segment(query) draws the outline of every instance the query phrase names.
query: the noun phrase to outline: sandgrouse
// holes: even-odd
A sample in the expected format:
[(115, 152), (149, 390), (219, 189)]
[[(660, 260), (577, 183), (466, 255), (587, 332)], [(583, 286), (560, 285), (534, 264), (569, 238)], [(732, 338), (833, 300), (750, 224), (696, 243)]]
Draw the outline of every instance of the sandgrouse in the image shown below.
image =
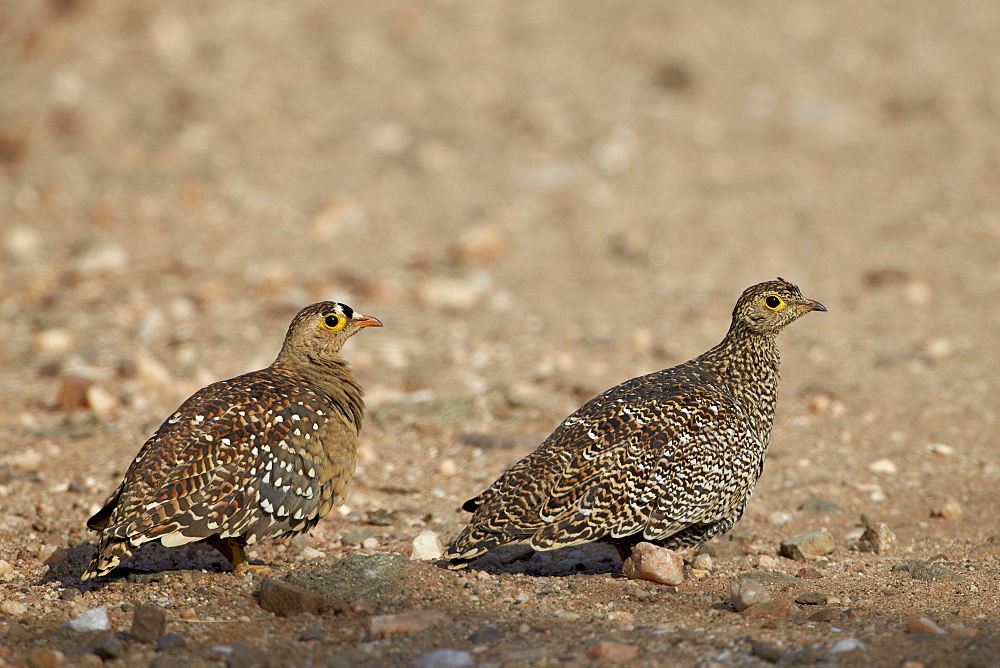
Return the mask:
[(244, 547), (261, 540), (307, 531), (343, 500), (355, 468), (357, 440), (364, 413), (363, 393), (340, 352), (346, 340), (364, 327), (381, 326), (379, 319), (359, 314), (345, 304), (327, 301), (305, 307), (291, 322), (278, 357), (269, 367), (207, 386), (185, 401), (143, 446), (105, 506), (86, 523), (100, 533), (98, 549), (82, 579), (106, 575), (146, 542), (159, 541), (168, 548), (202, 540), (223, 553), (238, 574), (248, 568)]
[(686, 363), (627, 381), (595, 397), (566, 419), (539, 447), (503, 474), (491, 487), (462, 506), (473, 515), (467, 527), (453, 539), (445, 556), (458, 568), (496, 546), (525, 538), (535, 550), (548, 550), (595, 541), (612, 543), (625, 560), (634, 545), (646, 541), (672, 549), (697, 545), (729, 530), (742, 515), (763, 467), (775, 410), (779, 357), (775, 338), (780, 330), (809, 311), (826, 311), (820, 303), (804, 298), (797, 287), (781, 278), (746, 288), (735, 307), (730, 328), (722, 343)]

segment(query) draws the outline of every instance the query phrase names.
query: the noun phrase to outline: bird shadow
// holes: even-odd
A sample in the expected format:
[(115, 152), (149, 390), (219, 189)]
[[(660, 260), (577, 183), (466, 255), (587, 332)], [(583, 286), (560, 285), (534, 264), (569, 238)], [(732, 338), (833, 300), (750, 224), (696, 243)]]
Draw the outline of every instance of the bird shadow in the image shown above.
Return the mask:
[(126, 564), (115, 569), (106, 576), (84, 581), (81, 576), (89, 565), (97, 547), (97, 541), (88, 541), (66, 547), (64, 558), (49, 564), (46, 571), (37, 584), (57, 583), (65, 588), (87, 591), (99, 589), (112, 582), (123, 581), (139, 583), (162, 581), (168, 574), (187, 571), (208, 572), (226, 572), (230, 570), (229, 564), (219, 553), (210, 547), (200, 543), (168, 548), (156, 543), (147, 544), (126, 560)]
[(536, 551), (524, 544), (509, 544), (494, 548), (478, 559), (467, 564), (467, 568), (496, 575), (503, 574), (521, 574), (536, 577), (566, 577), (584, 575), (599, 575), (604, 574), (621, 575), (622, 562), (615, 549), (609, 545), (592, 543), (542, 552)]

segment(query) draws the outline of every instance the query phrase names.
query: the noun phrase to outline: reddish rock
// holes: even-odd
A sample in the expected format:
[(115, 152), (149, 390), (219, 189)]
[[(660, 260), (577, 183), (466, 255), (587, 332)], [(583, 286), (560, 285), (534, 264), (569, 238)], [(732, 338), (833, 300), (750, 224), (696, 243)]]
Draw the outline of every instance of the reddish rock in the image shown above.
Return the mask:
[(672, 550), (643, 542), (637, 544), (623, 564), (623, 574), (630, 579), (643, 580), (670, 585), (678, 585), (684, 581), (684, 565), (682, 557)]
[(742, 615), (747, 617), (761, 619), (785, 619), (799, 608), (791, 600), (785, 599), (775, 599), (751, 606), (742, 611)]
[(62, 378), (58, 392), (56, 402), (59, 409), (68, 411), (77, 410), (82, 410), (88, 408), (87, 392), (91, 384), (88, 380), (73, 376)]
[(587, 658), (596, 661), (610, 661), (621, 662), (633, 660), (638, 657), (638, 650), (630, 645), (609, 641), (602, 641), (591, 647), (587, 652)]
[(324, 596), (308, 589), (290, 583), (264, 577), (262, 581), (258, 595), (258, 602), (262, 608), (280, 616), (286, 616), (308, 612), (318, 616), (328, 612), (344, 612), (349, 608), (343, 601)]
[(151, 605), (143, 604), (138, 606), (134, 609), (130, 635), (136, 641), (144, 643), (155, 643), (164, 632), (166, 620), (166, 614), (161, 608)]
[(826, 607), (813, 613), (808, 617), (809, 621), (820, 622), (833, 622), (840, 621), (841, 617), (840, 611), (836, 608), (830, 607)]
[(426, 610), (415, 610), (402, 613), (374, 616), (370, 621), (370, 634), (375, 639), (384, 639), (396, 635), (413, 633), (425, 630), (439, 624), (446, 623), (450, 620), (442, 612)]
[(944, 635), (948, 633), (941, 627), (926, 617), (907, 620), (907, 633), (927, 633)]

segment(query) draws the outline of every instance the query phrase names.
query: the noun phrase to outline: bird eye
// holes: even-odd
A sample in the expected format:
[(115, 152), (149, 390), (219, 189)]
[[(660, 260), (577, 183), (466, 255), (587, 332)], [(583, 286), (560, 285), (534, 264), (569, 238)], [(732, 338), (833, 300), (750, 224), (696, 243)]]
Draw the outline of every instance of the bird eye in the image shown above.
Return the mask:
[(784, 308), (786, 304), (779, 296), (771, 294), (765, 297), (763, 301), (765, 307), (773, 311), (778, 311)]
[(347, 319), (335, 313), (331, 313), (324, 314), (324, 317), (321, 326), (325, 329), (335, 332), (342, 330), (346, 325)]

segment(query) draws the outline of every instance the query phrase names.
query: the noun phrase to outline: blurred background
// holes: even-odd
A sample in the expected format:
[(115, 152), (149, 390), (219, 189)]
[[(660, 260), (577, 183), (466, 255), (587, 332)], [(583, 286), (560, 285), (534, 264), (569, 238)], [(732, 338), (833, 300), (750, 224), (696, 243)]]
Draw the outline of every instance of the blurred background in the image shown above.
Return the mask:
[[(901, 506), (907, 494), (956, 496), (973, 505), (998, 478), (996, 443), (1000, 310), (1000, 5), (991, 2), (701, 3), (540, 1), (528, 3), (394, 2), (127, 2), (119, 0), (25, 0), (0, 4), (0, 451), (10, 490), (20, 472), (48, 476), (53, 488), (81, 479), (80, 520), (166, 413), (200, 385), (270, 363), (292, 314), (311, 301), (334, 298), (383, 320), (385, 329), (364, 331), (345, 350), (368, 393), (371, 418), (353, 503), (366, 505), (366, 484), (424, 481), (449, 511), (535, 445), (564, 415), (590, 396), (627, 378), (685, 361), (722, 339), (736, 298), (746, 286), (782, 275), (828, 306), (783, 333), (784, 379), (772, 455), (762, 486), (776, 489), (810, 473), (837, 471), (829, 485)], [(890, 477), (869, 465), (885, 457), (895, 464)], [(927, 450), (944, 443), (961, 457), (942, 458)]]

